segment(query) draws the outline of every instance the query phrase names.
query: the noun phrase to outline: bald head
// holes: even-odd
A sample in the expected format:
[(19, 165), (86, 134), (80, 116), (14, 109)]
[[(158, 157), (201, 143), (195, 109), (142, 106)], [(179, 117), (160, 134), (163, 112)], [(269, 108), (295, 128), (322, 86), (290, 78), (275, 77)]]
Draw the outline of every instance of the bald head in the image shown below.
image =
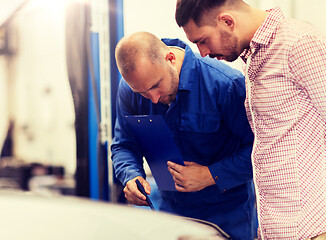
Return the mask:
[(131, 35), (125, 37), (120, 40), (116, 47), (115, 52), (115, 56), (117, 65), (121, 74), (124, 75), (134, 71), (137, 69), (137, 64), (146, 57), (151, 63), (162, 63), (164, 59), (165, 54), (168, 48), (161, 40), (154, 35), (150, 33), (146, 32), (138, 32)]

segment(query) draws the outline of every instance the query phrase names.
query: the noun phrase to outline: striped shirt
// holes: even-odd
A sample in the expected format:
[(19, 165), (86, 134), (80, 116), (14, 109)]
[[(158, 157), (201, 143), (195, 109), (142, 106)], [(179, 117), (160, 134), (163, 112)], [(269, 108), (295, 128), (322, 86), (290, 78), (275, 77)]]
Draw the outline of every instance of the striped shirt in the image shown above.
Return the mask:
[(255, 136), (255, 140), (252, 155), (260, 231), (259, 232), (259, 239), (306, 239), (317, 235), (326, 231), (326, 146), (325, 142), (326, 126), (326, 37), (308, 24), (291, 19), (285, 18), (279, 7), (271, 10), (268, 16), (255, 34), (250, 44), (250, 49), (242, 53), (241, 57), (247, 62), (246, 79), (246, 85), (247, 97), (245, 102), (248, 118)]

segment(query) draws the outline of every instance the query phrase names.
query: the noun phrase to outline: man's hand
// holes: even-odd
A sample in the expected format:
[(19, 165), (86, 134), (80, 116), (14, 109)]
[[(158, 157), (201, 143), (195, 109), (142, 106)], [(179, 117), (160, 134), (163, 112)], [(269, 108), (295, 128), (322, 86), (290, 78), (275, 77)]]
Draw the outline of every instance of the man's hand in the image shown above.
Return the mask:
[(142, 177), (138, 176), (133, 179), (128, 181), (126, 184), (125, 188), (123, 190), (125, 194), (125, 196), (128, 202), (131, 204), (142, 206), (148, 206), (148, 203), (146, 202), (146, 198), (138, 189), (135, 180), (138, 179), (143, 186), (145, 190), (148, 195), (151, 193), (151, 188), (148, 182)]
[(208, 186), (216, 184), (207, 166), (200, 165), (194, 162), (185, 162), (186, 167), (169, 161), (168, 162), (168, 169), (172, 176), (175, 182), (175, 186), (178, 191), (183, 192), (193, 192), (201, 190)]

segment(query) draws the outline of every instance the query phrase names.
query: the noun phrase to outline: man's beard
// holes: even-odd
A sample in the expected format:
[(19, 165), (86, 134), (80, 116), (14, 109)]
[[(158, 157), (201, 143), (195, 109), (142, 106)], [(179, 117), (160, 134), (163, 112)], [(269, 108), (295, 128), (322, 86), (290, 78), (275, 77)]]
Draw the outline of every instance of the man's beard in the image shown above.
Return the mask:
[(238, 48), (238, 39), (237, 37), (233, 37), (232, 39), (232, 35), (228, 33), (223, 31), (224, 32), (221, 32), (222, 41), (224, 44), (223, 48), (229, 52), (227, 55), (222, 55), (218, 54), (214, 55), (215, 54), (210, 55), (210, 57), (222, 58), (224, 60), (231, 62), (235, 61), (239, 57)]
[[(161, 103), (165, 104), (169, 104), (175, 100), (178, 90), (179, 79), (177, 75), (176, 70), (171, 67), (170, 66), (169, 71), (171, 78), (171, 92), (168, 96), (167, 94), (167, 98), (164, 102)], [(162, 97), (165, 98), (166, 96)]]

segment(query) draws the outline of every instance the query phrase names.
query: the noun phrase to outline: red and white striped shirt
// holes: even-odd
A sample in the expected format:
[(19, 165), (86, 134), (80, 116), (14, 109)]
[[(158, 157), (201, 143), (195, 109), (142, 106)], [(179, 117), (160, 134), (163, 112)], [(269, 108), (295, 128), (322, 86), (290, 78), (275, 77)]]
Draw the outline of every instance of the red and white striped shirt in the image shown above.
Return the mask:
[[(285, 18), (280, 9), (276, 8), (271, 10), (268, 16), (255, 34), (250, 44), (249, 57), (247, 61), (246, 81), (247, 95), (245, 104), (249, 121), (255, 135), (255, 141), (252, 154), (254, 177), (257, 199), (258, 214), (260, 230), (259, 239), (306, 239), (317, 235), (326, 231), (326, 100), (326, 37), (308, 24), (291, 19)], [(241, 55), (245, 59), (249, 52), (245, 52)]]

